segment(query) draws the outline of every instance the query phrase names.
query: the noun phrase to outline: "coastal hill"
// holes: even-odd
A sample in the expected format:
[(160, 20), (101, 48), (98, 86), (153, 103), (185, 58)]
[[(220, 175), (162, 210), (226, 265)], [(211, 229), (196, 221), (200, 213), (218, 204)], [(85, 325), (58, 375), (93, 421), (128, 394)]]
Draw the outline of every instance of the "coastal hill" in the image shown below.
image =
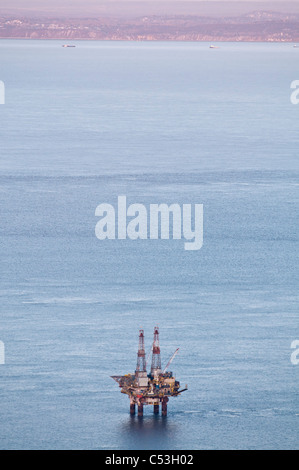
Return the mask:
[(187, 15), (167, 15), (163, 16), (157, 15), (126, 18), (104, 17), (92, 18), (16, 17), (8, 16), (0, 17), (0, 38), (52, 39), (115, 40), (188, 41), (255, 41), (278, 42), (299, 42), (299, 14), (294, 13), (289, 14), (272, 11), (254, 11), (240, 16), (228, 17), (215, 17)]

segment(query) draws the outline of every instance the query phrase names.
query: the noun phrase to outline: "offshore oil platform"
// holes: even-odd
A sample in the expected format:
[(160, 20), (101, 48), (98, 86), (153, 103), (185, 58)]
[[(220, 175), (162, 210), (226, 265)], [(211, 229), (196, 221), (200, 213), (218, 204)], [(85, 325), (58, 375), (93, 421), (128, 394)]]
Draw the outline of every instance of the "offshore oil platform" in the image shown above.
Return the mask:
[[(148, 357), (146, 359), (144, 341), (144, 329), (139, 330), (139, 346), (137, 356), (137, 365), (135, 374), (129, 374), (122, 376), (111, 376), (118, 383), (122, 393), (128, 395), (130, 400), (130, 414), (135, 415), (137, 404), (138, 410), (138, 416), (143, 416), (143, 405), (153, 405), (154, 414), (159, 414), (159, 406), (161, 402), (162, 416), (167, 416), (167, 405), (169, 398), (178, 396), (188, 389), (187, 384), (184, 389), (180, 390), (180, 382), (176, 380), (173, 376), (172, 372), (166, 372), (179, 350), (178, 348), (168, 362), (164, 370), (162, 370), (159, 340), (159, 329), (156, 325), (154, 329), (154, 338), (151, 350)], [(147, 363), (152, 352), (151, 372), (147, 375)]]

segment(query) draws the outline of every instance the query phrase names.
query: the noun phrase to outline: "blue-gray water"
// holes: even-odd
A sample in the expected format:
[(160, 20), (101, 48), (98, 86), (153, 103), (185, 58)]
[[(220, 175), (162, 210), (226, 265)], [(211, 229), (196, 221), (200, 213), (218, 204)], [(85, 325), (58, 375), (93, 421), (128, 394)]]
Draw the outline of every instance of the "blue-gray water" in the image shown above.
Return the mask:
[[(0, 449), (227, 449), (298, 449), (299, 400), (298, 385), (299, 366), (291, 365), (291, 342), (298, 338), (298, 191), (299, 107), (290, 104), (290, 83), (299, 78), (299, 50), (288, 44), (221, 44), (221, 48), (213, 51), (206, 43), (127, 43), (77, 42), (76, 49), (61, 48), (61, 41), (1, 41), (0, 46), (0, 79), (6, 84), (6, 104), (0, 107), (1, 130), (0, 184), (1, 206), (0, 340), (6, 345), (6, 364), (0, 367)], [(98, 241), (95, 236), (95, 208), (102, 202), (116, 204), (118, 195), (127, 195), (128, 203), (204, 203), (204, 246), (199, 252), (184, 252), (183, 241)], [(171, 367), (182, 384), (188, 383), (189, 390), (169, 403), (168, 418), (154, 417), (149, 406), (142, 420), (128, 416), (129, 402), (109, 376), (135, 370), (139, 327), (144, 327), (148, 350), (155, 324), (159, 323), (163, 364), (178, 346), (181, 350)]]

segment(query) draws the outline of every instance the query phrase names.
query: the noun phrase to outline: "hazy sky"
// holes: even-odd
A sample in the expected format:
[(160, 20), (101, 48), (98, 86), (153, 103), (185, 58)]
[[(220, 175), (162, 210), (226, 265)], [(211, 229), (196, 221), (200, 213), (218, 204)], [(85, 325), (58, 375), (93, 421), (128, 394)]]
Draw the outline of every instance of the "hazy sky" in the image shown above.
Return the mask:
[(238, 14), (258, 9), (267, 9), (285, 12), (299, 12), (299, 0), (287, 0), (283, 1), (279, 0), (210, 0), (203, 1), (199, 0), (119, 0), (11, 0), (0, 0), (0, 14), (11, 13), (27, 14), (31, 16), (35, 14), (45, 13), (53, 15), (80, 16), (113, 15), (113, 16), (132, 15), (136, 16), (146, 14), (178, 14), (225, 15)]

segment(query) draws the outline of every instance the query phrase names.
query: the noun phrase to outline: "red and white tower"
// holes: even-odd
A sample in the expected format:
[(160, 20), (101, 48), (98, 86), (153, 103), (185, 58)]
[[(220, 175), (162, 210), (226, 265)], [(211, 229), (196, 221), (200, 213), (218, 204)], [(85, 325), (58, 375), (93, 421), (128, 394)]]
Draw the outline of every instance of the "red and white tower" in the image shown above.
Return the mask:
[(144, 330), (140, 328), (139, 333), (139, 346), (137, 356), (136, 376), (140, 375), (144, 375), (139, 373), (145, 373), (146, 371), (146, 360), (145, 356), (144, 337)]
[(161, 357), (160, 353), (159, 336), (159, 328), (156, 326), (154, 329), (154, 338), (153, 345), (152, 358), (151, 371), (151, 375), (156, 376), (161, 374), (162, 373), (161, 366)]

